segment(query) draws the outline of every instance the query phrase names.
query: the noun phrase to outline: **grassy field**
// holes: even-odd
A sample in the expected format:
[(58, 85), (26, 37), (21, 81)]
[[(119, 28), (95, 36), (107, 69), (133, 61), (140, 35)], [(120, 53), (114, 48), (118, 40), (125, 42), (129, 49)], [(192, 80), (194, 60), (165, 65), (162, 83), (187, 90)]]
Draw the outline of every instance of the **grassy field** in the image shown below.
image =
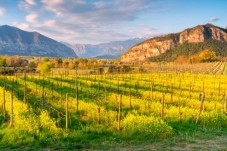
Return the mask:
[(227, 102), (226, 91), (227, 85), (226, 68), (225, 63), (212, 63), (207, 65), (206, 71), (203, 67), (195, 72), (196, 68), (177, 66), (169, 68), (163, 68), (159, 70), (152, 68), (146, 73), (134, 73), (93, 75), (89, 74), (85, 75), (76, 74), (76, 71), (70, 71), (52, 72), (49, 74), (19, 74), (11, 76), (1, 75), (0, 80), (0, 101), (1, 105), (0, 112), (0, 150), (14, 149), (17, 150), (77, 150), (184, 150), (225, 150), (227, 146)]

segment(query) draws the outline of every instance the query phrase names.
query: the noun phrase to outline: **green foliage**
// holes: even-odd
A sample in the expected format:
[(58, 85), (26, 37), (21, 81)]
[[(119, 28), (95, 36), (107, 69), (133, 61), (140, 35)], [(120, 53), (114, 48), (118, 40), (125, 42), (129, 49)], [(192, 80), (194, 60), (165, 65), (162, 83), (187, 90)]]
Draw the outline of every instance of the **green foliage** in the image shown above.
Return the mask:
[(110, 67), (109, 65), (108, 73), (127, 73), (131, 71), (133, 69), (131, 67), (126, 65), (120, 66), (111, 65)]
[(227, 119), (226, 115), (220, 113), (214, 112), (216, 111), (212, 111), (209, 113), (206, 112), (202, 113), (201, 118), (201, 124), (211, 127), (216, 128), (227, 128)]
[(122, 123), (123, 130), (127, 135), (140, 134), (148, 135), (152, 137), (166, 138), (172, 135), (173, 133), (173, 131), (171, 127), (166, 123), (159, 118), (157, 118), (150, 116), (149, 117), (141, 115), (142, 116), (138, 115), (128, 114), (124, 119)]
[(1, 57), (0, 60), (0, 67), (6, 67), (7, 66), (6, 59)]
[(45, 62), (43, 63), (38, 65), (38, 70), (42, 73), (47, 73), (51, 71), (52, 65), (50, 62)]
[(28, 65), (30, 69), (31, 68), (36, 68), (37, 66), (37, 65), (34, 61), (30, 61)]
[(198, 55), (201, 60), (200, 62), (210, 62), (215, 60), (216, 58), (217, 57), (215, 52), (214, 51), (204, 50), (205, 51), (201, 51)]

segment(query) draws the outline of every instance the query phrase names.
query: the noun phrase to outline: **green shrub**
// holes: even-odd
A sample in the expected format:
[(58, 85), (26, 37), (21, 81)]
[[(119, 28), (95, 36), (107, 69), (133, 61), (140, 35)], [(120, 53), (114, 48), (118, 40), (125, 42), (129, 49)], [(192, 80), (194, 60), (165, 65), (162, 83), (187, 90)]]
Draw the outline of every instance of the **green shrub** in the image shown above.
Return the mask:
[(168, 126), (164, 121), (158, 118), (152, 116), (148, 117), (147, 116), (139, 115), (128, 114), (123, 120), (122, 125), (123, 131), (127, 134), (131, 135), (138, 134), (143, 134), (151, 136), (151, 137), (166, 138), (172, 135), (173, 134), (173, 130), (172, 127)]
[(202, 112), (200, 119), (201, 122), (199, 122), (203, 125), (216, 128), (227, 128), (227, 116), (221, 113), (215, 112), (216, 111), (213, 111), (209, 112)]

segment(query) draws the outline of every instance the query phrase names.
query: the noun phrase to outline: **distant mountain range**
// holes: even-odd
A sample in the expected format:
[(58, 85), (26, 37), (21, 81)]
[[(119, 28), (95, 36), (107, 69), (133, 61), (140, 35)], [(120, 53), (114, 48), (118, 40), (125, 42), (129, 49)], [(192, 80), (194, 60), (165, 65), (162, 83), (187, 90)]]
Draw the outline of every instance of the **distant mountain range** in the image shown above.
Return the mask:
[(124, 62), (128, 62), (149, 61), (173, 61), (179, 56), (184, 56), (188, 57), (201, 51), (205, 49), (209, 49), (212, 51), (216, 52), (217, 55), (222, 57), (227, 56), (227, 29), (215, 26), (211, 24), (204, 25), (199, 25), (195, 27), (186, 29), (184, 31), (159, 37), (155, 37), (144, 41), (131, 47), (126, 53), (119, 58), (119, 61)]
[(32, 56), (53, 57), (77, 57), (77, 56), (73, 49), (70, 48), (61, 43), (54, 40), (36, 32), (30, 32), (24, 31), (18, 28), (6, 25), (2, 25), (4, 26), (0, 26), (0, 55), (13, 55), (28, 56)]
[(134, 45), (146, 40), (146, 38), (133, 38), (135, 39), (130, 39), (122, 41), (115, 41), (106, 43), (96, 44), (95, 45), (91, 44), (75, 44), (73, 45), (66, 43), (63, 42), (63, 44), (67, 45), (67, 46), (72, 48), (79, 57), (84, 58), (89, 58), (108, 59), (115, 59), (119, 57), (125, 53), (128, 49)]

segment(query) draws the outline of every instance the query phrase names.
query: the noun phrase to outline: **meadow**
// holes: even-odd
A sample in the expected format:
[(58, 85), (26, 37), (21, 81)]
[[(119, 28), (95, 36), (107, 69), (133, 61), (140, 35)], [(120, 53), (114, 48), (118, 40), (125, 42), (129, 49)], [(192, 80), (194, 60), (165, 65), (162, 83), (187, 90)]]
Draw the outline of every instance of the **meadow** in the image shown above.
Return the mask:
[(227, 148), (227, 81), (226, 73), (227, 69), (225, 62), (215, 62), (195, 65), (167, 66), (147, 66), (148, 71), (122, 73), (82, 74), (75, 70), (68, 70), (54, 71), (45, 74), (39, 73), (16, 73), (13, 75), (2, 74), (0, 77), (0, 129), (0, 150), (3, 149), (29, 150), (33, 149), (76, 150), (118, 150), (122, 149), (129, 150), (178, 150), (182, 149), (197, 150), (203, 150), (216, 149), (223, 150)]

